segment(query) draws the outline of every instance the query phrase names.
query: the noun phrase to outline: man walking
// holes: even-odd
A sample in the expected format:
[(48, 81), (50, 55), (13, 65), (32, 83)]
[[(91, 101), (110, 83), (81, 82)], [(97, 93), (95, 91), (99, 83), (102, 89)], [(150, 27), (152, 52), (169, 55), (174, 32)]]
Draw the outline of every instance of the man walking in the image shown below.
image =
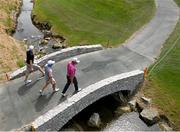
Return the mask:
[(65, 92), (66, 92), (70, 85), (71, 84), (73, 83), (75, 88), (75, 91), (78, 92), (82, 89), (78, 88), (78, 84), (77, 79), (75, 75), (76, 75), (76, 65), (80, 62), (77, 58), (73, 58), (72, 61), (68, 62), (67, 67), (67, 82), (62, 92), (62, 96), (66, 96)]
[(53, 92), (56, 92), (60, 90), (57, 88), (56, 87), (56, 82), (54, 78), (53, 79), (53, 74), (52, 67), (55, 62), (56, 61), (49, 60), (45, 66), (44, 65), (45, 71), (45, 78), (46, 82), (44, 87), (43, 87), (41, 91), (40, 89), (40, 93), (42, 96), (43, 91), (46, 89), (49, 84), (50, 83), (51, 83), (53, 90)]
[(26, 58), (27, 56), (26, 61), (26, 70), (25, 81), (24, 79), (26, 85), (27, 84), (32, 82), (32, 80), (28, 80), (28, 77), (30, 73), (35, 69), (33, 68), (37, 68), (42, 74), (42, 76), (44, 76), (44, 72), (40, 66), (36, 64), (34, 64), (34, 55), (33, 51), (34, 47), (35, 46), (31, 45), (30, 44), (29, 49), (26, 53)]

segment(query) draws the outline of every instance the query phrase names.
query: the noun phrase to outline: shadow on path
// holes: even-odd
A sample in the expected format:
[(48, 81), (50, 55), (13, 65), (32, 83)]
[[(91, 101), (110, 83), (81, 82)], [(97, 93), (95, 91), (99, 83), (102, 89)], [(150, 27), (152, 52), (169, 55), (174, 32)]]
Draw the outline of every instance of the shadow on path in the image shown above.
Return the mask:
[(84, 72), (88, 72), (94, 70), (92, 69), (97, 70), (103, 70), (107, 65), (117, 61), (119, 60), (112, 58), (111, 59), (103, 61), (95, 61), (90, 65), (87, 67), (81, 70)]
[(71, 95), (68, 96), (68, 95), (64, 97), (62, 95), (61, 98), (59, 100), (58, 104), (59, 104), (65, 101), (72, 96), (78, 92), (74, 91)]
[(45, 106), (46, 106), (53, 96), (54, 94), (54, 92), (50, 93), (49, 93), (45, 95), (41, 95), (37, 98), (37, 102), (35, 104), (35, 108), (36, 112), (39, 112), (43, 110)]
[(37, 80), (29, 84), (25, 85), (25, 84), (21, 86), (18, 90), (18, 94), (21, 96), (25, 95), (39, 80)]

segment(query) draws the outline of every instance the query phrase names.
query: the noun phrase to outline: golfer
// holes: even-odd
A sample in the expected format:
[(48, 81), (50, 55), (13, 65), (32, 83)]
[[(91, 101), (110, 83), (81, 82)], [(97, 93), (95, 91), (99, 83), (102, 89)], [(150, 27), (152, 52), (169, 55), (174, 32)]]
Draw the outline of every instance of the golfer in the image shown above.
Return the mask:
[(67, 68), (67, 82), (62, 92), (62, 96), (66, 96), (65, 92), (66, 92), (70, 85), (70, 84), (74, 84), (75, 90), (77, 92), (78, 92), (82, 89), (78, 88), (78, 82), (76, 76), (76, 65), (81, 61), (76, 58), (73, 58), (69, 63), (68, 61)]
[(59, 91), (59, 88), (56, 88), (56, 82), (54, 78), (53, 79), (53, 74), (52, 67), (55, 62), (56, 61), (49, 60), (45, 66), (44, 65), (45, 71), (45, 78), (46, 82), (43, 88), (42, 87), (42, 91), (41, 89), (40, 92), (41, 96), (43, 92), (47, 87), (50, 83), (51, 83), (53, 90), (53, 92), (55, 92)]
[(32, 82), (32, 80), (28, 80), (28, 77), (31, 72), (33, 72), (33, 71), (35, 68), (39, 70), (42, 74), (43, 77), (45, 73), (44, 72), (40, 66), (36, 64), (34, 64), (34, 55), (33, 51), (34, 47), (35, 46), (31, 45), (30, 44), (29, 49), (26, 53), (26, 70), (25, 81), (24, 79), (26, 85), (27, 84)]

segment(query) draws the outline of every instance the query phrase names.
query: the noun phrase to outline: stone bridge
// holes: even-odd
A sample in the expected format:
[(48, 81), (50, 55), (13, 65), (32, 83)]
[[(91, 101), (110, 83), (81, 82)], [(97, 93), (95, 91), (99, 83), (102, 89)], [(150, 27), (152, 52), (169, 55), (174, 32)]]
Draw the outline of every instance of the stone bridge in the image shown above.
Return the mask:
[(87, 107), (95, 102), (100, 99), (111, 94), (121, 91), (129, 91), (131, 96), (134, 92), (135, 92), (139, 85), (143, 83), (144, 78), (144, 74), (141, 70), (138, 70), (134, 71), (117, 75), (103, 80), (89, 86), (85, 88), (81, 91), (74, 95), (66, 101), (60, 104), (54, 108), (43, 115), (39, 117), (31, 124), (34, 130), (41, 131), (57, 131), (61, 129), (65, 124), (77, 114)]

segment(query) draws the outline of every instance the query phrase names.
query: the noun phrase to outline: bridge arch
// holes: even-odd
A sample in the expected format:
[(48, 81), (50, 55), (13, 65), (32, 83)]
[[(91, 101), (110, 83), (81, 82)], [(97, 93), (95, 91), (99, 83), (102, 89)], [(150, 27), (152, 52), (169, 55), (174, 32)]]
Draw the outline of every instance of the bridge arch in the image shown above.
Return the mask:
[(60, 104), (43, 115), (39, 117), (31, 124), (34, 129), (38, 131), (57, 131), (61, 129), (67, 122), (84, 109), (98, 100), (102, 98), (111, 94), (116, 93), (120, 91), (128, 91), (131, 96), (136, 90), (139, 85), (143, 82), (144, 78), (144, 76), (143, 71), (137, 70), (126, 73), (120, 74), (119, 74), (115, 76), (108, 78), (96, 83), (89, 86), (85, 88), (81, 91), (71, 97), (67, 100)]

